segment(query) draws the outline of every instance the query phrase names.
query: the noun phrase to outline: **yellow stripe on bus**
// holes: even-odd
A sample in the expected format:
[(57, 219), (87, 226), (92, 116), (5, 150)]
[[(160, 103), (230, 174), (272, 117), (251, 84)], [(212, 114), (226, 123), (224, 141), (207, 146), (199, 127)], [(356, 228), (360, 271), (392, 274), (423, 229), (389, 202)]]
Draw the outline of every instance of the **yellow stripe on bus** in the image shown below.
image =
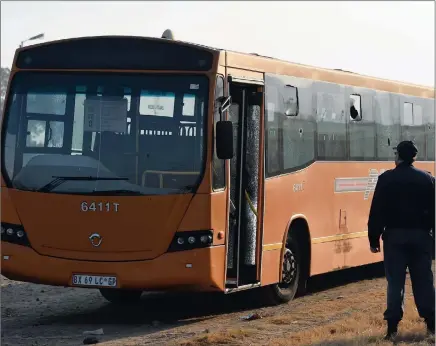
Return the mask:
[(283, 245), (282, 243), (276, 243), (274, 244), (264, 244), (263, 247), (263, 251), (270, 251), (274, 250), (281, 249)]
[(341, 240), (359, 238), (366, 237), (368, 233), (367, 231), (363, 231), (363, 232), (350, 233), (340, 234), (330, 236), (315, 238), (312, 239), (312, 244), (326, 243), (329, 242)]
[[(368, 233), (366, 230), (362, 232), (348, 233), (329, 236), (316, 238), (313, 238), (311, 242), (313, 244), (317, 244), (330, 242), (344, 240), (349, 239), (353, 239), (366, 237)], [(263, 247), (263, 251), (270, 251), (274, 250), (281, 249), (283, 245), (282, 243), (274, 243), (272, 244), (264, 244)]]

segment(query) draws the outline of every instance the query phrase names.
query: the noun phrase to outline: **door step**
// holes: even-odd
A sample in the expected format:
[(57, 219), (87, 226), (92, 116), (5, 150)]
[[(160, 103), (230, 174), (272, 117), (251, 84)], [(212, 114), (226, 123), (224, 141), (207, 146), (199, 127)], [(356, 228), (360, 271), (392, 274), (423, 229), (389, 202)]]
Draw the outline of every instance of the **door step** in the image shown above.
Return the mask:
[(259, 287), (261, 287), (261, 283), (259, 281), (258, 283), (250, 284), (245, 285), (233, 288), (226, 288), (225, 290), (225, 294), (229, 294), (237, 292), (251, 289)]

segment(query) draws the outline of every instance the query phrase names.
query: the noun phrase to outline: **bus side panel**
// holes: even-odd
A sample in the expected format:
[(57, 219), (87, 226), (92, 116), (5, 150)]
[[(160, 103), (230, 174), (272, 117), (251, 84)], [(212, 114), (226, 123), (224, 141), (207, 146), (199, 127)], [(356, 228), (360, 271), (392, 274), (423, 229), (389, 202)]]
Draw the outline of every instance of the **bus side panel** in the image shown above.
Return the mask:
[[(344, 256), (337, 249), (337, 241), (321, 242), (322, 238), (340, 233), (338, 219), (335, 207), (333, 189), (334, 171), (332, 166), (321, 163), (315, 163), (307, 168), (294, 173), (272, 178), (266, 180), (265, 185), (264, 245), (265, 248), (270, 244), (282, 243), (287, 232), (289, 223), (294, 215), (301, 214), (305, 216), (308, 222), (311, 240), (319, 242), (315, 245), (321, 255), (319, 263), (316, 251), (312, 251), (312, 273), (317, 267), (321, 267), (323, 271), (329, 271), (344, 265)], [(277, 268), (267, 268), (265, 262), (263, 272), (274, 270), (280, 272)], [(303, 184), (303, 190), (294, 190), (294, 185)], [(277, 253), (279, 261), (281, 253)], [(333, 182), (331, 184), (325, 183), (329, 181)], [(320, 238), (319, 241), (313, 238)], [(323, 179), (318, 178), (323, 175)]]
[[(350, 229), (357, 229), (358, 227), (362, 227), (363, 234), (353, 238), (342, 240), (342, 246), (345, 257), (345, 263), (346, 267), (353, 267), (368, 263), (374, 263), (383, 261), (383, 248), (381, 253), (377, 254), (372, 254), (369, 249), (369, 244), (366, 231), (367, 231), (367, 222), (370, 205), (372, 198), (372, 193), (366, 201), (362, 201), (362, 198), (349, 198), (348, 201), (347, 200), (350, 219)], [(429, 172), (434, 176), (434, 163), (430, 162), (416, 162), (415, 167)], [(388, 166), (385, 164), (379, 163), (378, 165), (372, 164), (370, 168), (393, 168)], [(362, 194), (358, 193), (355, 193), (356, 197)], [(343, 194), (344, 197), (347, 194)]]
[[(265, 129), (266, 157), (265, 204), (263, 249), (265, 254), (278, 243), (283, 243), (291, 220), (298, 215), (303, 215), (307, 221), (311, 242), (311, 275), (319, 274), (348, 267), (367, 264), (382, 261), (382, 254), (372, 254), (369, 250), (367, 230), (368, 215), (377, 178), (383, 171), (394, 168), (392, 148), (403, 139), (414, 139), (421, 145), (418, 160), (427, 160), (427, 162), (417, 162), (416, 166), (434, 173), (434, 100), (426, 99), (424, 94), (420, 97), (405, 96), (398, 93), (376, 91), (373, 86), (354, 87), (343, 84), (276, 74), (265, 73), (266, 100)], [(276, 262), (269, 257), (279, 256), (268, 252), (263, 268), (263, 283), (273, 281), (270, 271), (281, 272), (280, 268), (268, 268)], [(413, 103), (413, 116), (405, 114), (405, 102)], [(287, 116), (294, 107), (298, 100), (298, 116)], [(352, 108), (359, 110), (360, 118), (351, 118)]]
[(345, 254), (345, 267), (352, 267), (359, 266), (363, 264), (377, 263), (383, 261), (383, 247), (380, 253), (374, 254), (370, 252), (369, 243), (367, 236), (364, 237), (356, 238), (343, 241), (344, 245), (343, 246), (350, 250)]
[(274, 284), (280, 281), (280, 273), (281, 253), (282, 251), (280, 247), (279, 249), (269, 250), (264, 250), (262, 254), (262, 265), (261, 284), (262, 286)]
[[(345, 268), (379, 262), (383, 260), (382, 253), (374, 254), (370, 252), (367, 234), (367, 223), (374, 187), (369, 184), (369, 170), (376, 170), (378, 174), (384, 170), (391, 169), (393, 164), (385, 162), (358, 163), (354, 162), (317, 162), (303, 170), (295, 173), (267, 179), (265, 185), (264, 249), (283, 241), (290, 219), (297, 214), (303, 214), (308, 221), (312, 247), (311, 276)], [(264, 250), (263, 274), (262, 283), (268, 284), (273, 283), (274, 275), (269, 272), (280, 272), (276, 264), (280, 257), (280, 253)], [(417, 162), (416, 167), (429, 171), (433, 174), (434, 168), (431, 162), (425, 163)], [(303, 191), (293, 191), (294, 184), (298, 184), (305, 180)]]
[[(226, 240), (225, 236), (228, 223), (227, 202), (227, 195), (226, 191), (220, 191), (211, 195), (211, 225), (214, 232), (214, 245), (224, 245)], [(217, 236), (220, 232), (222, 235), (221, 239)]]
[[(316, 162), (307, 168), (298, 172), (266, 180), (265, 187), (264, 247), (282, 242), (286, 233), (289, 222), (294, 215), (301, 214), (305, 216), (308, 221), (309, 230), (312, 243), (311, 274), (314, 275), (345, 268), (347, 259), (353, 259), (353, 265), (361, 265), (380, 261), (382, 256), (372, 254), (369, 250), (367, 240), (367, 220), (373, 189), (365, 200), (365, 192), (367, 188), (368, 174), (369, 169), (390, 169), (389, 165), (381, 162), (363, 163)], [(338, 192), (338, 177), (339, 182), (343, 181), (356, 184), (356, 189), (361, 191)], [(304, 180), (304, 186), (303, 190), (294, 189), (295, 184), (301, 184)], [(276, 268), (268, 268), (265, 261), (263, 272), (277, 270)]]
[[(184, 217), (178, 229), (179, 232), (212, 229), (214, 232), (214, 238), (213, 245), (221, 245), (225, 244), (225, 236), (227, 215), (226, 208), (226, 191), (221, 191), (213, 194), (196, 194), (192, 200)], [(223, 236), (220, 240), (218, 236), (218, 232), (223, 232)]]
[(211, 198), (210, 194), (201, 194), (197, 193), (193, 197), (185, 214), (182, 220), (178, 229), (179, 232), (188, 231), (203, 230), (211, 228), (211, 223), (210, 219), (211, 211)]
[(21, 222), (19, 218), (15, 208), (12, 202), (7, 188), (3, 186), (1, 189), (1, 218), (2, 222), (10, 223), (13, 224), (17, 225), (21, 225)]

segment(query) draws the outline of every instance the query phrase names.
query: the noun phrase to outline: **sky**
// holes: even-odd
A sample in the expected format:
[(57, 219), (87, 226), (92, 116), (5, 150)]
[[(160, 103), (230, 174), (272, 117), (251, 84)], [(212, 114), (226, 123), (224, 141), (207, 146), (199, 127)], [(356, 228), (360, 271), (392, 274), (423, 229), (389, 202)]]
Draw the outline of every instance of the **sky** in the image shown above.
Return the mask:
[(371, 2), (331, 2), (251, 1), (233, 2), (229, 1), (155, 2), (142, 1), (132, 2), (125, 1), (119, 2), (87, 1), (39, 2), (1, 1), (1, 66), (10, 68), (15, 50), (24, 39), (45, 32), (45, 38), (34, 43), (65, 38), (100, 35), (127, 35), (160, 37), (165, 29), (172, 29), (177, 39), (229, 50), (260, 54), (293, 62), (328, 68), (338, 68), (372, 76), (434, 87), (435, 73), (435, 3), (431, 1)]

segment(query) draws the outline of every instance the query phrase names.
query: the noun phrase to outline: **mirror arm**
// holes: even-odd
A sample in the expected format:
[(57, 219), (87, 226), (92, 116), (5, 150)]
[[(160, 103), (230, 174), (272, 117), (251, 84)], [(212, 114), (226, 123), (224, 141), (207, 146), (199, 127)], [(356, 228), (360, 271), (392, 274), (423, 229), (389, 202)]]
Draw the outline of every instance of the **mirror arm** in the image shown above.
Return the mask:
[(228, 110), (230, 108), (231, 104), (231, 100), (232, 100), (231, 96), (226, 96), (228, 97), (220, 97), (219, 101), (220, 99), (221, 104), (219, 108), (220, 118), (221, 121), (223, 121), (223, 116), (224, 112)]

